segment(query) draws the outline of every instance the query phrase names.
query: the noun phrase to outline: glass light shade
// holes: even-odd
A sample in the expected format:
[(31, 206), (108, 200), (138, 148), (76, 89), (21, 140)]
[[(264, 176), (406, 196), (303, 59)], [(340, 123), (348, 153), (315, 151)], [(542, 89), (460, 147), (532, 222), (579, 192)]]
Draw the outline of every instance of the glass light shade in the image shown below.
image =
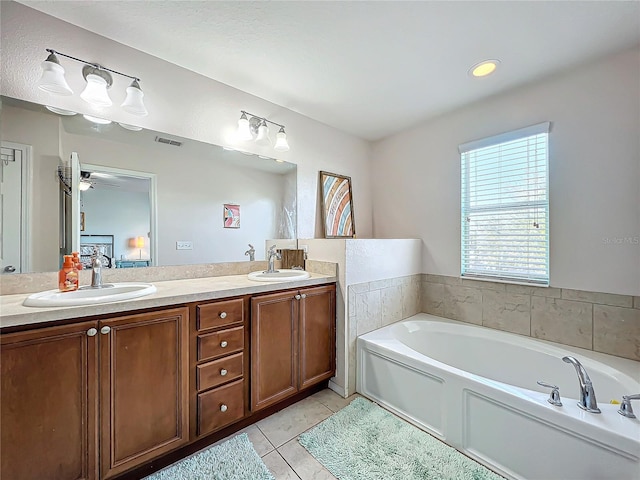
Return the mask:
[(86, 180), (81, 180), (78, 187), (80, 191), (85, 191), (91, 188), (92, 185), (91, 182), (90, 182)]
[(143, 102), (144, 94), (140, 88), (138, 82), (134, 80), (130, 86), (126, 90), (127, 94), (125, 99), (121, 106), (128, 113), (139, 116), (145, 116), (149, 114)]
[(56, 107), (46, 105), (45, 108), (50, 111), (57, 114), (67, 116), (73, 116), (77, 114), (77, 112), (72, 111), (58, 108)]
[(270, 145), (271, 141), (269, 137), (269, 129), (264, 120), (258, 128), (256, 139), (256, 143), (260, 145)]
[(279, 131), (276, 135), (276, 142), (274, 146), (274, 150), (279, 151), (289, 151), (290, 147), (289, 146), (286, 138), (286, 134), (283, 127)]
[(113, 105), (107, 91), (107, 81), (103, 78), (94, 74), (90, 74), (86, 76), (87, 85), (81, 94), (80, 97), (87, 102), (95, 106), (106, 107)]
[(252, 139), (253, 137), (251, 133), (249, 120), (247, 119), (246, 115), (243, 114), (238, 122), (237, 139), (241, 141), (247, 141)]
[(87, 120), (94, 123), (98, 124), (105, 125), (112, 123), (111, 120), (105, 119), (84, 114), (83, 117)]
[(129, 124), (119, 123), (120, 126), (125, 129), (132, 131), (139, 131), (143, 130), (143, 128), (138, 126), (131, 125)]
[(144, 237), (140, 236), (138, 238), (137, 236), (135, 240), (136, 248), (144, 248), (145, 244), (145, 240)]
[(64, 68), (53, 60), (50, 60), (56, 56), (51, 55), (41, 65), (43, 72), (42, 76), (38, 83), (38, 88), (49, 93), (68, 96), (74, 93), (67, 83), (64, 74)]

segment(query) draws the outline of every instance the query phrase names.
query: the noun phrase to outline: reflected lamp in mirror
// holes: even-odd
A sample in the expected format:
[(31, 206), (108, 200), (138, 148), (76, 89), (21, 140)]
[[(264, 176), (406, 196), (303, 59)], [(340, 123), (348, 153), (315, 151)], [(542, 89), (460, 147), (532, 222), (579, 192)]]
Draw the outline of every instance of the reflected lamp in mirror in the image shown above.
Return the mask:
[(73, 91), (66, 82), (64, 69), (60, 64), (57, 55), (85, 64), (82, 70), (82, 75), (87, 83), (80, 97), (89, 104), (99, 107), (109, 107), (113, 103), (108, 93), (108, 89), (112, 86), (113, 80), (111, 73), (126, 77), (133, 80), (126, 90), (126, 97), (121, 106), (128, 113), (138, 116), (146, 116), (148, 112), (145, 107), (143, 101), (144, 94), (140, 87), (139, 78), (90, 62), (50, 49), (45, 49), (50, 54), (41, 65), (43, 73), (37, 85), (42, 90), (55, 95), (72, 95)]
[[(238, 127), (236, 136), (239, 141), (254, 141), (261, 146), (273, 145), (274, 150), (279, 151), (288, 151), (290, 148), (287, 141), (285, 130), (285, 126), (267, 119), (245, 111), (241, 111), (241, 116), (238, 122)], [(268, 123), (274, 124), (280, 128), (276, 136), (276, 141), (274, 145), (269, 135), (269, 130)]]
[(129, 240), (129, 245), (132, 247), (139, 249), (139, 259), (142, 259), (142, 250), (145, 246), (145, 238), (142, 236), (137, 236), (139, 237), (134, 237)]

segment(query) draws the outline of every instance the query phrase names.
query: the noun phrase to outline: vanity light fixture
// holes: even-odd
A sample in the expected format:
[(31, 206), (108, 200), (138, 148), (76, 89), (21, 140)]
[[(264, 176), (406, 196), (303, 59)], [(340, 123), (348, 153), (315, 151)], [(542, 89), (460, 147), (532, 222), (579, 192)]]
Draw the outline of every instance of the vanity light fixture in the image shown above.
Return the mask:
[(107, 125), (113, 122), (112, 121), (107, 119), (106, 119), (89, 115), (83, 114), (83, 117), (87, 120), (96, 124), (103, 125)]
[(278, 151), (288, 151), (290, 148), (287, 141), (285, 130), (285, 126), (248, 112), (241, 110), (241, 116), (238, 122), (237, 139), (243, 141), (255, 140), (258, 145), (271, 145), (272, 143), (269, 132), (268, 122), (281, 128), (276, 135), (276, 141), (273, 148)]
[(468, 72), (470, 76), (478, 78), (484, 77), (489, 75), (493, 73), (497, 68), (500, 62), (499, 60), (493, 59), (485, 60), (474, 65), (470, 68)]
[(146, 116), (148, 112), (145, 107), (143, 101), (144, 94), (139, 86), (140, 79), (130, 75), (50, 49), (45, 49), (50, 54), (42, 64), (43, 74), (38, 83), (40, 89), (53, 94), (62, 95), (72, 95), (73, 92), (67, 83), (64, 76), (65, 72), (56, 55), (65, 57), (85, 64), (82, 70), (82, 74), (88, 84), (80, 95), (82, 99), (97, 107), (107, 107), (113, 104), (107, 90), (113, 85), (112, 73), (132, 79), (131, 84), (126, 89), (126, 96), (121, 106), (126, 112), (138, 116)]
[(46, 109), (52, 112), (60, 115), (69, 116), (73, 116), (77, 114), (77, 112), (72, 111), (50, 106), (45, 106)]

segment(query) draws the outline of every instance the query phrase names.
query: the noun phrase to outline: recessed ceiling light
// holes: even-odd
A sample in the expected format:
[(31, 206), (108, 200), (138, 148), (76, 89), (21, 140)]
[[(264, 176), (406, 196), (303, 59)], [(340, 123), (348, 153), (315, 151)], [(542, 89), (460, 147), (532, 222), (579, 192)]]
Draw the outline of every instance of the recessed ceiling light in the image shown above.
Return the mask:
[(99, 117), (96, 117), (84, 114), (83, 117), (87, 120), (94, 123), (98, 124), (102, 124), (104, 125), (112, 123), (111, 120), (104, 119)]
[(48, 106), (46, 104), (45, 108), (52, 112), (60, 115), (71, 116), (75, 115), (78, 113), (69, 110), (61, 109), (56, 107)]
[(500, 62), (499, 60), (492, 59), (483, 61), (472, 66), (469, 70), (469, 75), (476, 77), (484, 77), (494, 72)]
[(132, 131), (140, 131), (144, 128), (137, 126), (132, 125), (128, 124), (120, 123), (118, 124), (125, 129)]

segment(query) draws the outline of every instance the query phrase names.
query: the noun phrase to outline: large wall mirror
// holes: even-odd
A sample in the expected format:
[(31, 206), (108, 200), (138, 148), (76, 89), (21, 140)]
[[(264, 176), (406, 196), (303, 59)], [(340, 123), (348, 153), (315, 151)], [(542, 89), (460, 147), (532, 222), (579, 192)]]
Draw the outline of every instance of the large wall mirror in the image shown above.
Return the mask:
[(102, 124), (85, 116), (1, 96), (0, 138), (2, 142), (2, 268), (4, 274), (55, 271), (59, 268), (61, 253), (74, 249), (86, 254), (88, 245), (98, 245), (114, 266), (175, 265), (245, 261), (249, 243), (255, 247), (255, 260), (264, 259), (266, 239), (296, 239), (296, 166), (290, 163), (225, 149), (219, 146), (117, 123)]

